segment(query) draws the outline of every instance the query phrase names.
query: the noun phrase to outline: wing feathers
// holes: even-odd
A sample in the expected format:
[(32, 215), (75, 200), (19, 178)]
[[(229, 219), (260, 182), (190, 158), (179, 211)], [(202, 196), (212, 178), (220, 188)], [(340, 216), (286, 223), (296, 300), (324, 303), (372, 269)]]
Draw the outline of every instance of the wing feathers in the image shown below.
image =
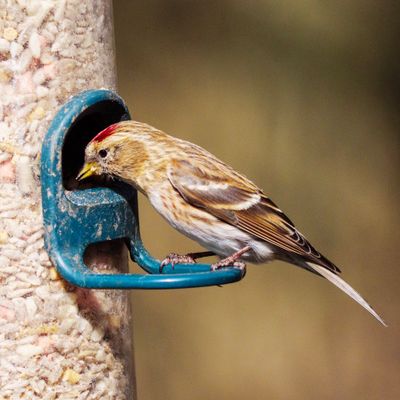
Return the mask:
[(199, 167), (195, 167), (187, 161), (183, 160), (178, 161), (174, 159), (168, 171), (169, 178), (174, 187), (179, 191), (184, 198), (192, 204), (202, 208), (221, 210), (239, 210), (246, 209), (259, 202), (262, 194), (258, 192), (253, 185), (246, 185), (246, 180), (236, 182), (236, 185), (232, 185), (230, 177), (225, 174), (218, 173), (219, 169), (212, 170)]
[(209, 157), (207, 158), (208, 164), (203, 163), (204, 157), (195, 160), (195, 166), (187, 160), (173, 160), (168, 171), (170, 182), (186, 201), (197, 207), (205, 209), (218, 218), (238, 227), (244, 231), (285, 251), (304, 257), (305, 260), (315, 262), (336, 273), (340, 271), (336, 266), (316, 251), (300, 232), (299, 233), (288, 217), (256, 186), (250, 181), (219, 161)]

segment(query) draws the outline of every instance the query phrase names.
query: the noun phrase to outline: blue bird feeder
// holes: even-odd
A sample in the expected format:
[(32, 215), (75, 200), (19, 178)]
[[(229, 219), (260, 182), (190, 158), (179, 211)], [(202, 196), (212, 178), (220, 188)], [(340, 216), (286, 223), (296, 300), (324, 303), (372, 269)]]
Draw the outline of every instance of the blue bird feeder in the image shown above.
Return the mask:
[[(111, 91), (105, 90), (92, 90), (83, 92), (72, 98), (59, 110), (49, 128), (43, 143), (41, 158), (42, 203), (45, 234), (45, 246), (52, 262), (63, 278), (74, 285), (87, 288), (138, 289), (166, 289), (221, 285), (238, 281), (245, 275), (239, 268), (226, 268), (211, 272), (209, 264), (178, 264), (173, 267), (167, 264), (160, 273), (160, 263), (147, 252), (140, 238), (137, 203), (137, 193), (133, 188), (121, 182), (114, 182), (108, 187), (102, 186), (82, 189), (74, 178), (83, 163), (85, 146), (97, 133), (113, 123), (130, 119), (129, 111), (121, 98)], [(84, 262), (84, 252), (90, 244), (124, 238), (128, 247), (131, 258), (148, 274), (106, 274), (93, 272)]]

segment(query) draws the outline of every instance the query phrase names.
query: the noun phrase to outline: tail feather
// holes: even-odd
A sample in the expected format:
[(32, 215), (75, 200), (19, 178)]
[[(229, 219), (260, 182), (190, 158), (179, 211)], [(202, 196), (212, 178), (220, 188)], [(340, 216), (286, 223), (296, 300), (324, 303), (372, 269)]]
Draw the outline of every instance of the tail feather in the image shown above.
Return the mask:
[(324, 267), (307, 261), (307, 264), (312, 271), (322, 276), (328, 280), (348, 295), (363, 307), (379, 321), (383, 325), (387, 328), (387, 324), (384, 321), (373, 309), (363, 298), (363, 297), (341, 278), (337, 275)]

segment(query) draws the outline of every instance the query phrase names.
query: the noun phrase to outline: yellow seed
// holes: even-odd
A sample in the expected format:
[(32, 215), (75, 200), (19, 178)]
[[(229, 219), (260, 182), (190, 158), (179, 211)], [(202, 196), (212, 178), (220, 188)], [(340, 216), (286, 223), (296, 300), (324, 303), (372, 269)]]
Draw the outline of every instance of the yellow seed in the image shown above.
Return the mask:
[(7, 83), (10, 79), (10, 74), (5, 71), (6, 70), (0, 69), (0, 83)]
[(52, 334), (57, 333), (59, 329), (58, 325), (54, 324), (42, 324), (44, 325), (40, 325), (37, 329), (37, 333), (40, 334)]
[(2, 141), (0, 141), (0, 150), (6, 152), (10, 153), (21, 154), (21, 152), (12, 144), (8, 142)]
[(79, 374), (72, 369), (69, 368), (64, 371), (63, 378), (64, 381), (68, 381), (71, 384), (75, 384), (79, 382), (80, 378), (80, 374)]
[(40, 106), (37, 106), (31, 113), (29, 116), (29, 120), (31, 121), (34, 120), (38, 120), (43, 118), (45, 114), (45, 110)]
[(109, 322), (111, 326), (111, 327), (116, 328), (120, 328), (121, 324), (121, 317), (118, 315), (117, 315), (114, 314), (109, 316)]
[(4, 244), (7, 243), (8, 239), (8, 233), (5, 231), (0, 231), (0, 244)]
[(18, 33), (14, 28), (10, 27), (4, 29), (3, 36), (6, 40), (11, 41), (12, 41), (17, 37)]
[(55, 281), (60, 279), (60, 277), (57, 271), (54, 267), (51, 267), (49, 271), (49, 274), (50, 280)]

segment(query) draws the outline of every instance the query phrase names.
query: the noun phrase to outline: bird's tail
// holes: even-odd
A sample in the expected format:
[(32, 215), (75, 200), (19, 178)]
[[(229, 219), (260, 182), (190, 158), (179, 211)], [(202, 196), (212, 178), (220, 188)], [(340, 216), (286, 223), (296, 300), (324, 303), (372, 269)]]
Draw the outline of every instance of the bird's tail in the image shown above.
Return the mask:
[(386, 327), (388, 326), (384, 321), (364, 299), (360, 294), (341, 278), (337, 275), (324, 267), (310, 262), (307, 262), (308, 269), (322, 276), (328, 280), (348, 295), (363, 307), (371, 314), (382, 324)]

